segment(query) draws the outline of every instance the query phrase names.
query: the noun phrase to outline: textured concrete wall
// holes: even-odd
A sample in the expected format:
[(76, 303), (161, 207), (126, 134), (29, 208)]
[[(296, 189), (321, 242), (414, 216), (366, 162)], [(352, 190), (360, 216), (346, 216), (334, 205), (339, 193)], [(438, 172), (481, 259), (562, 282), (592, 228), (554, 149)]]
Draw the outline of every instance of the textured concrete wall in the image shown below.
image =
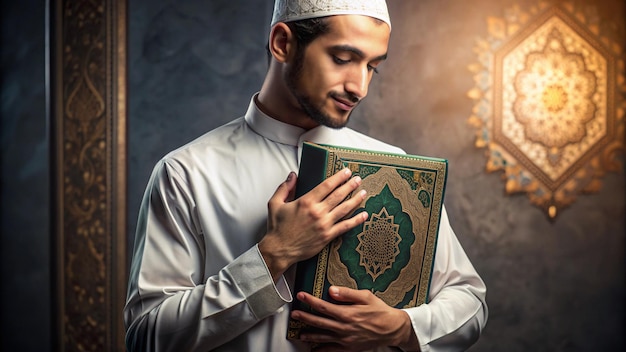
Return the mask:
[(50, 351), (51, 308), (50, 287), (50, 232), (48, 203), (49, 195), (49, 165), (46, 114), (45, 83), (45, 1), (40, 0), (24, 1), (2, 1), (0, 13), (1, 33), (1, 60), (0, 139), (1, 143), (0, 172), (1, 225), (0, 236), (0, 351)]
[[(370, 133), (386, 140), (398, 142), (408, 151), (449, 158), (451, 172), (445, 201), (453, 226), (461, 242), (488, 285), (489, 321), (483, 337), (474, 348), (478, 351), (613, 351), (623, 344), (624, 320), (624, 228), (625, 202), (624, 173), (607, 175), (601, 193), (580, 196), (576, 203), (562, 212), (554, 223), (550, 223), (543, 212), (531, 204), (525, 195), (505, 196), (501, 173), (485, 174), (485, 151), (474, 147), (474, 129), (466, 123), (474, 103), (465, 95), (475, 84), (466, 67), (477, 59), (473, 49), (477, 37), (487, 37), (487, 16), (504, 17), (506, 10), (517, 4), (521, 7), (534, 5), (536, 1), (389, 1), (394, 29), (389, 58), (375, 87), (377, 92), (362, 110)], [(593, 1), (602, 23), (612, 23), (621, 35), (620, 43), (624, 43), (624, 1)]]
[(240, 4), (225, 0), (211, 1), (168, 1), (130, 0), (129, 5), (129, 145), (129, 231), (133, 232), (137, 213), (143, 190), (152, 168), (158, 159), (170, 150), (187, 142), (204, 132), (223, 124), (244, 113), (252, 94), (260, 88), (267, 68), (265, 45), (273, 3), (269, 1), (248, 1), (247, 8), (241, 8)]
[[(375, 78), (368, 97), (352, 118), (352, 127), (398, 145), (409, 152), (449, 158), (451, 171), (446, 198), (447, 208), (459, 239), (488, 285), (489, 321), (483, 337), (472, 350), (479, 351), (575, 351), (612, 350), (623, 344), (624, 256), (624, 174), (608, 174), (601, 193), (582, 196), (553, 223), (523, 195), (506, 197), (500, 173), (485, 173), (486, 151), (474, 147), (474, 129), (466, 123), (474, 104), (466, 94), (475, 84), (467, 66), (477, 60), (473, 49), (476, 39), (487, 35), (487, 16), (503, 17), (513, 5), (532, 6), (534, 1), (489, 0), (467, 1), (446, 0), (388, 1), (394, 27), (388, 60)], [(265, 70), (264, 47), (272, 1), (248, 1), (246, 10), (241, 10), (238, 3), (219, 1), (152, 2), (145, 0), (132, 0), (131, 4), (130, 93), (130, 149), (129, 226), (132, 230), (144, 185), (155, 162), (171, 148), (180, 145), (206, 131), (244, 113), (251, 93), (259, 88)], [(624, 6), (621, 0), (594, 1), (601, 19), (614, 22), (623, 37)]]
[[(451, 171), (445, 200), (456, 234), (487, 284), (490, 315), (487, 329), (472, 351), (613, 351), (623, 346), (624, 320), (624, 273), (625, 192), (624, 171), (604, 177), (601, 193), (581, 196), (552, 223), (522, 195), (505, 197), (500, 173), (486, 174), (484, 150), (474, 148), (474, 130), (466, 123), (474, 103), (465, 94), (475, 85), (466, 65), (477, 61), (473, 50), (475, 39), (487, 36), (486, 16), (502, 17), (512, 5), (531, 6), (535, 1), (489, 0), (431, 0), (409, 1), (389, 0), (394, 27), (389, 58), (375, 78), (368, 98), (351, 119), (354, 128), (405, 148), (408, 152), (449, 158)], [(134, 230), (137, 208), (153, 164), (166, 152), (244, 113), (251, 94), (259, 89), (266, 69), (265, 44), (272, 1), (247, 1), (247, 9), (240, 9), (241, 2), (188, 0), (176, 1), (129, 0), (129, 205), (129, 234)], [(1, 254), (2, 291), (0, 314), (2, 325), (1, 350), (50, 351), (50, 241), (44, 81), (44, 4), (40, 1), (2, 1), (1, 182), (2, 215)], [(604, 23), (612, 23), (624, 40), (625, 7), (622, 0), (591, 1)]]

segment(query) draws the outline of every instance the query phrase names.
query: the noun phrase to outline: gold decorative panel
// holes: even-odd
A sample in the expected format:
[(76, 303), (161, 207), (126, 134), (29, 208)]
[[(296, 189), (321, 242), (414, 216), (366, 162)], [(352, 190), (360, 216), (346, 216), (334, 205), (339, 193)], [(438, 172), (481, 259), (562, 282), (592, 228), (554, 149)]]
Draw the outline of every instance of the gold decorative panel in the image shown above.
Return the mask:
[(55, 351), (124, 351), (124, 334), (122, 316), (126, 283), (125, 160), (126, 150), (125, 126), (126, 122), (126, 1), (111, 0), (107, 1), (64, 0), (49, 3), (51, 22), (51, 92), (54, 158), (54, 196), (55, 288)]
[(580, 193), (597, 192), (601, 187), (601, 179), (607, 171), (619, 171), (621, 167), (617, 153), (623, 151), (624, 131), (625, 91), (623, 49), (615, 35), (605, 34), (596, 10), (589, 6), (579, 6), (572, 2), (553, 3), (542, 2), (525, 10), (516, 6), (506, 11), (503, 18), (487, 18), (489, 37), (477, 41), (475, 49), (479, 62), (468, 66), (474, 76), (476, 85), (467, 95), (476, 102), (468, 122), (477, 129), (476, 147), (487, 149), (487, 171), (504, 170), (505, 189), (508, 194), (523, 192), (527, 194), (531, 202), (545, 210), (550, 219), (554, 219), (561, 209), (573, 203)]

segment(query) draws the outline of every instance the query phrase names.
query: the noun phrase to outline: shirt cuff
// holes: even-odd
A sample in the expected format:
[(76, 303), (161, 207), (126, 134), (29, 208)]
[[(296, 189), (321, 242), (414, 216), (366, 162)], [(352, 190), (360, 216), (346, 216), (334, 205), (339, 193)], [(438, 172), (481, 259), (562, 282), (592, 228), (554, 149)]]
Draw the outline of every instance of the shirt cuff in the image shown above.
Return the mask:
[(431, 341), (431, 336), (428, 332), (428, 328), (431, 324), (431, 315), (428, 309), (426, 304), (419, 305), (421, 306), (403, 309), (408, 315), (412, 325), (414, 331), (417, 337), (421, 352), (427, 352), (431, 350), (429, 344)]
[(283, 276), (275, 284), (257, 246), (255, 246), (238, 257), (225, 268), (230, 273), (236, 284), (243, 294), (252, 311), (259, 320), (271, 315), (275, 313), (279, 308), (293, 300), (291, 292)]

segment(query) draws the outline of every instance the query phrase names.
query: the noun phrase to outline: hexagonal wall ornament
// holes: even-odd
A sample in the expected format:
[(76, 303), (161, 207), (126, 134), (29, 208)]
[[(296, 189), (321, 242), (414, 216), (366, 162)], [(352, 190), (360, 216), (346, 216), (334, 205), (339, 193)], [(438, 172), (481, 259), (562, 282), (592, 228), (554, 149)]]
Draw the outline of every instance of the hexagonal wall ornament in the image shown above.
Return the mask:
[(622, 167), (619, 157), (624, 148), (624, 113), (626, 109), (623, 49), (616, 37), (603, 33), (604, 27), (595, 10), (588, 6), (578, 6), (571, 2), (541, 2), (525, 11), (517, 5), (506, 11), (503, 18), (488, 17), (487, 21), (489, 38), (477, 40), (475, 50), (479, 62), (468, 66), (474, 75), (476, 85), (467, 95), (476, 102), (468, 122), (477, 129), (476, 146), (487, 150), (487, 172), (504, 170), (505, 190), (507, 194), (526, 193), (533, 204), (543, 209), (552, 221), (563, 208), (574, 202), (579, 194), (600, 191), (602, 177), (609, 171), (620, 171)]

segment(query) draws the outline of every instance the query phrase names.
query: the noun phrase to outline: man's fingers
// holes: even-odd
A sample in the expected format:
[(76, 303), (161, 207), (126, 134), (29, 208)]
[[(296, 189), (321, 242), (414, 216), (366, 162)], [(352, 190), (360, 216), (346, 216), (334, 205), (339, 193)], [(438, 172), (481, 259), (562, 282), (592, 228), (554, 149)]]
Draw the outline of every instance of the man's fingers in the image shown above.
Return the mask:
[(336, 286), (331, 286), (329, 289), (329, 295), (335, 300), (340, 302), (356, 304), (366, 304), (369, 293), (368, 291), (352, 289), (348, 287)]
[(368, 218), (368, 212), (361, 212), (349, 218), (341, 221), (335, 224), (334, 227), (335, 235), (332, 237), (337, 237), (347, 232), (366, 221)]
[(332, 193), (340, 186), (346, 182), (350, 177), (352, 173), (349, 168), (344, 168), (330, 177), (325, 180), (310, 191), (309, 194), (310, 196), (314, 197), (314, 201), (320, 202), (328, 197)]
[[(311, 294), (304, 292), (300, 292), (296, 295), (298, 299), (307, 304), (323, 315), (312, 314), (304, 311), (296, 310), (291, 313), (292, 317), (297, 320), (301, 321), (313, 327), (333, 331), (333, 330), (337, 331), (341, 329), (341, 322), (336, 321), (336, 310), (334, 305), (311, 295)], [(324, 317), (326, 316), (331, 318)]]
[(349, 193), (344, 193), (349, 189), (337, 190), (333, 195), (342, 197), (335, 205), (333, 201), (328, 200), (329, 211), (333, 213), (334, 218), (335, 222), (338, 221), (357, 209), (357, 208), (363, 201), (367, 195), (365, 190), (361, 190), (357, 192), (350, 198), (346, 199)]
[[(297, 310), (292, 312), (292, 314), (295, 319), (303, 321), (313, 326), (320, 328), (328, 329), (332, 328), (329, 324), (335, 324), (341, 310), (346, 308), (346, 306), (339, 306), (316, 297), (306, 292), (302, 291), (297, 293), (297, 299), (305, 303), (323, 315), (312, 314)], [(330, 319), (325, 317), (323, 316), (330, 317)], [(338, 326), (331, 326), (335, 328)]]
[[(336, 189), (330, 194), (326, 198), (324, 201), (329, 210), (334, 208), (338, 205), (343, 204), (347, 197), (356, 189), (361, 185), (362, 181), (359, 176), (355, 176), (350, 179)], [(360, 198), (357, 203), (349, 210), (353, 210), (360, 201)]]

